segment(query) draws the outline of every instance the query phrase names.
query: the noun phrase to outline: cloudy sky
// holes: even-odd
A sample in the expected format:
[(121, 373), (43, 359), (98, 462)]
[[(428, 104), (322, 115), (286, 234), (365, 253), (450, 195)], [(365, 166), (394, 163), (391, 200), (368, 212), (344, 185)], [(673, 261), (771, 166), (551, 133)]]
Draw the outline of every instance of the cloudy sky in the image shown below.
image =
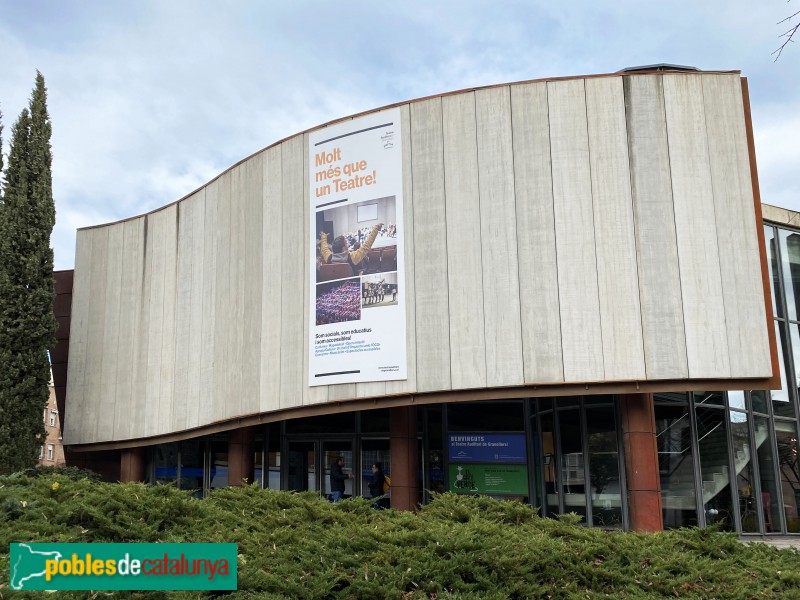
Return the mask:
[(57, 268), (72, 268), (76, 228), (141, 214), (182, 197), (244, 157), (284, 137), (332, 119), (395, 102), (463, 88), (544, 77), (613, 72), (623, 67), (666, 62), (714, 70), (739, 69), (749, 79), (762, 200), (800, 211), (800, 143), (800, 45), (792, 44), (776, 63), (772, 54), (787, 26), (776, 22), (800, 9), (800, 0), (723, 0), (507, 1), (435, 0), (318, 2), (312, 1), (283, 2), (219, 0), (120, 1), (0, 0), (0, 100), (6, 139), (16, 117), (27, 102), (37, 68), (45, 75), (53, 124), (54, 180), (57, 222), (53, 237)]

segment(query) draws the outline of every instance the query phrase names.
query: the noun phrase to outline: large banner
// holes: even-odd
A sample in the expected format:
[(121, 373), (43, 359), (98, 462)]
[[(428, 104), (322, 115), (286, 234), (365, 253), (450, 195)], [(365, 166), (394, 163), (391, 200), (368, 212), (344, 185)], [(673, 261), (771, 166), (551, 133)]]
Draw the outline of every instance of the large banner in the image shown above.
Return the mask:
[(508, 433), (504, 434), (482, 433), (448, 433), (448, 456), (450, 462), (517, 463), (527, 463), (525, 433)]
[(310, 271), (309, 386), (406, 379), (405, 296), (403, 253), (402, 143), (399, 110), (394, 108), (309, 133), (309, 181), (311, 265)]

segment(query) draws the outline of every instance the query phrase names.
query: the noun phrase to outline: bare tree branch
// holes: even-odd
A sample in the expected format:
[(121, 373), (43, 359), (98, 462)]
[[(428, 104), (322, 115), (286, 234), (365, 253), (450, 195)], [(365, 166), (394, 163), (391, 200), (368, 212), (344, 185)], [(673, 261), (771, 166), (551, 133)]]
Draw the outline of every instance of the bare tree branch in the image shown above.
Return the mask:
[[(778, 37), (780, 39), (785, 38), (781, 45), (771, 54), (775, 55), (775, 62), (779, 59), (784, 49), (789, 43), (794, 41), (793, 37), (800, 27), (800, 20), (789, 29)], [(783, 19), (777, 23), (778, 25), (789, 22), (800, 14), (800, 11), (798, 11)]]

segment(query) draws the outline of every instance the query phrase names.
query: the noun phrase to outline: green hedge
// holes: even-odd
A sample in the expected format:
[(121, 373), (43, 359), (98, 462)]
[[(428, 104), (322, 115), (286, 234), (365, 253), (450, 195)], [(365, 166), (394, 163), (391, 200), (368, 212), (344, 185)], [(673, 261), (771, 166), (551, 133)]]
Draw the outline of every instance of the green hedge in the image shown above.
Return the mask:
[[(31, 477), (22, 475), (0, 478), (0, 570), (3, 582), (0, 597), (42, 597), (8, 592), (9, 542), (237, 542), (239, 546), (239, 591), (231, 593), (207, 593), (235, 598), (638, 598), (642, 597), (719, 598), (800, 598), (800, 553), (759, 544), (744, 546), (734, 536), (708, 530), (688, 529), (655, 534), (611, 532), (581, 527), (568, 521), (539, 518), (527, 505), (443, 494), (416, 513), (373, 510), (369, 501), (356, 499), (332, 505), (312, 493), (273, 492), (252, 487), (215, 490), (207, 499), (197, 500), (169, 486), (150, 487), (139, 484), (108, 484), (56, 474)], [(204, 598), (203, 592), (117, 592), (115, 598)], [(85, 598), (86, 592), (61, 592), (46, 597)]]

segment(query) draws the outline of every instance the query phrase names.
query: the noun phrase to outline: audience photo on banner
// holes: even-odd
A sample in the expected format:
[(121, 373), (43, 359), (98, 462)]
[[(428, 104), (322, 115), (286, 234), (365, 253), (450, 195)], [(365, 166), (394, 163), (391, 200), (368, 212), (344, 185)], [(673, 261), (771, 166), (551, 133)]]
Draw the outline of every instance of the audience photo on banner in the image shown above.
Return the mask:
[(316, 214), (316, 224), (317, 236), (315, 242), (317, 283), (376, 273), (397, 271), (397, 251), (396, 198), (391, 196), (320, 210)]
[(355, 278), (348, 280), (321, 284), (317, 285), (316, 308), (316, 325), (320, 325), (360, 320), (361, 316), (361, 299), (359, 279)]

